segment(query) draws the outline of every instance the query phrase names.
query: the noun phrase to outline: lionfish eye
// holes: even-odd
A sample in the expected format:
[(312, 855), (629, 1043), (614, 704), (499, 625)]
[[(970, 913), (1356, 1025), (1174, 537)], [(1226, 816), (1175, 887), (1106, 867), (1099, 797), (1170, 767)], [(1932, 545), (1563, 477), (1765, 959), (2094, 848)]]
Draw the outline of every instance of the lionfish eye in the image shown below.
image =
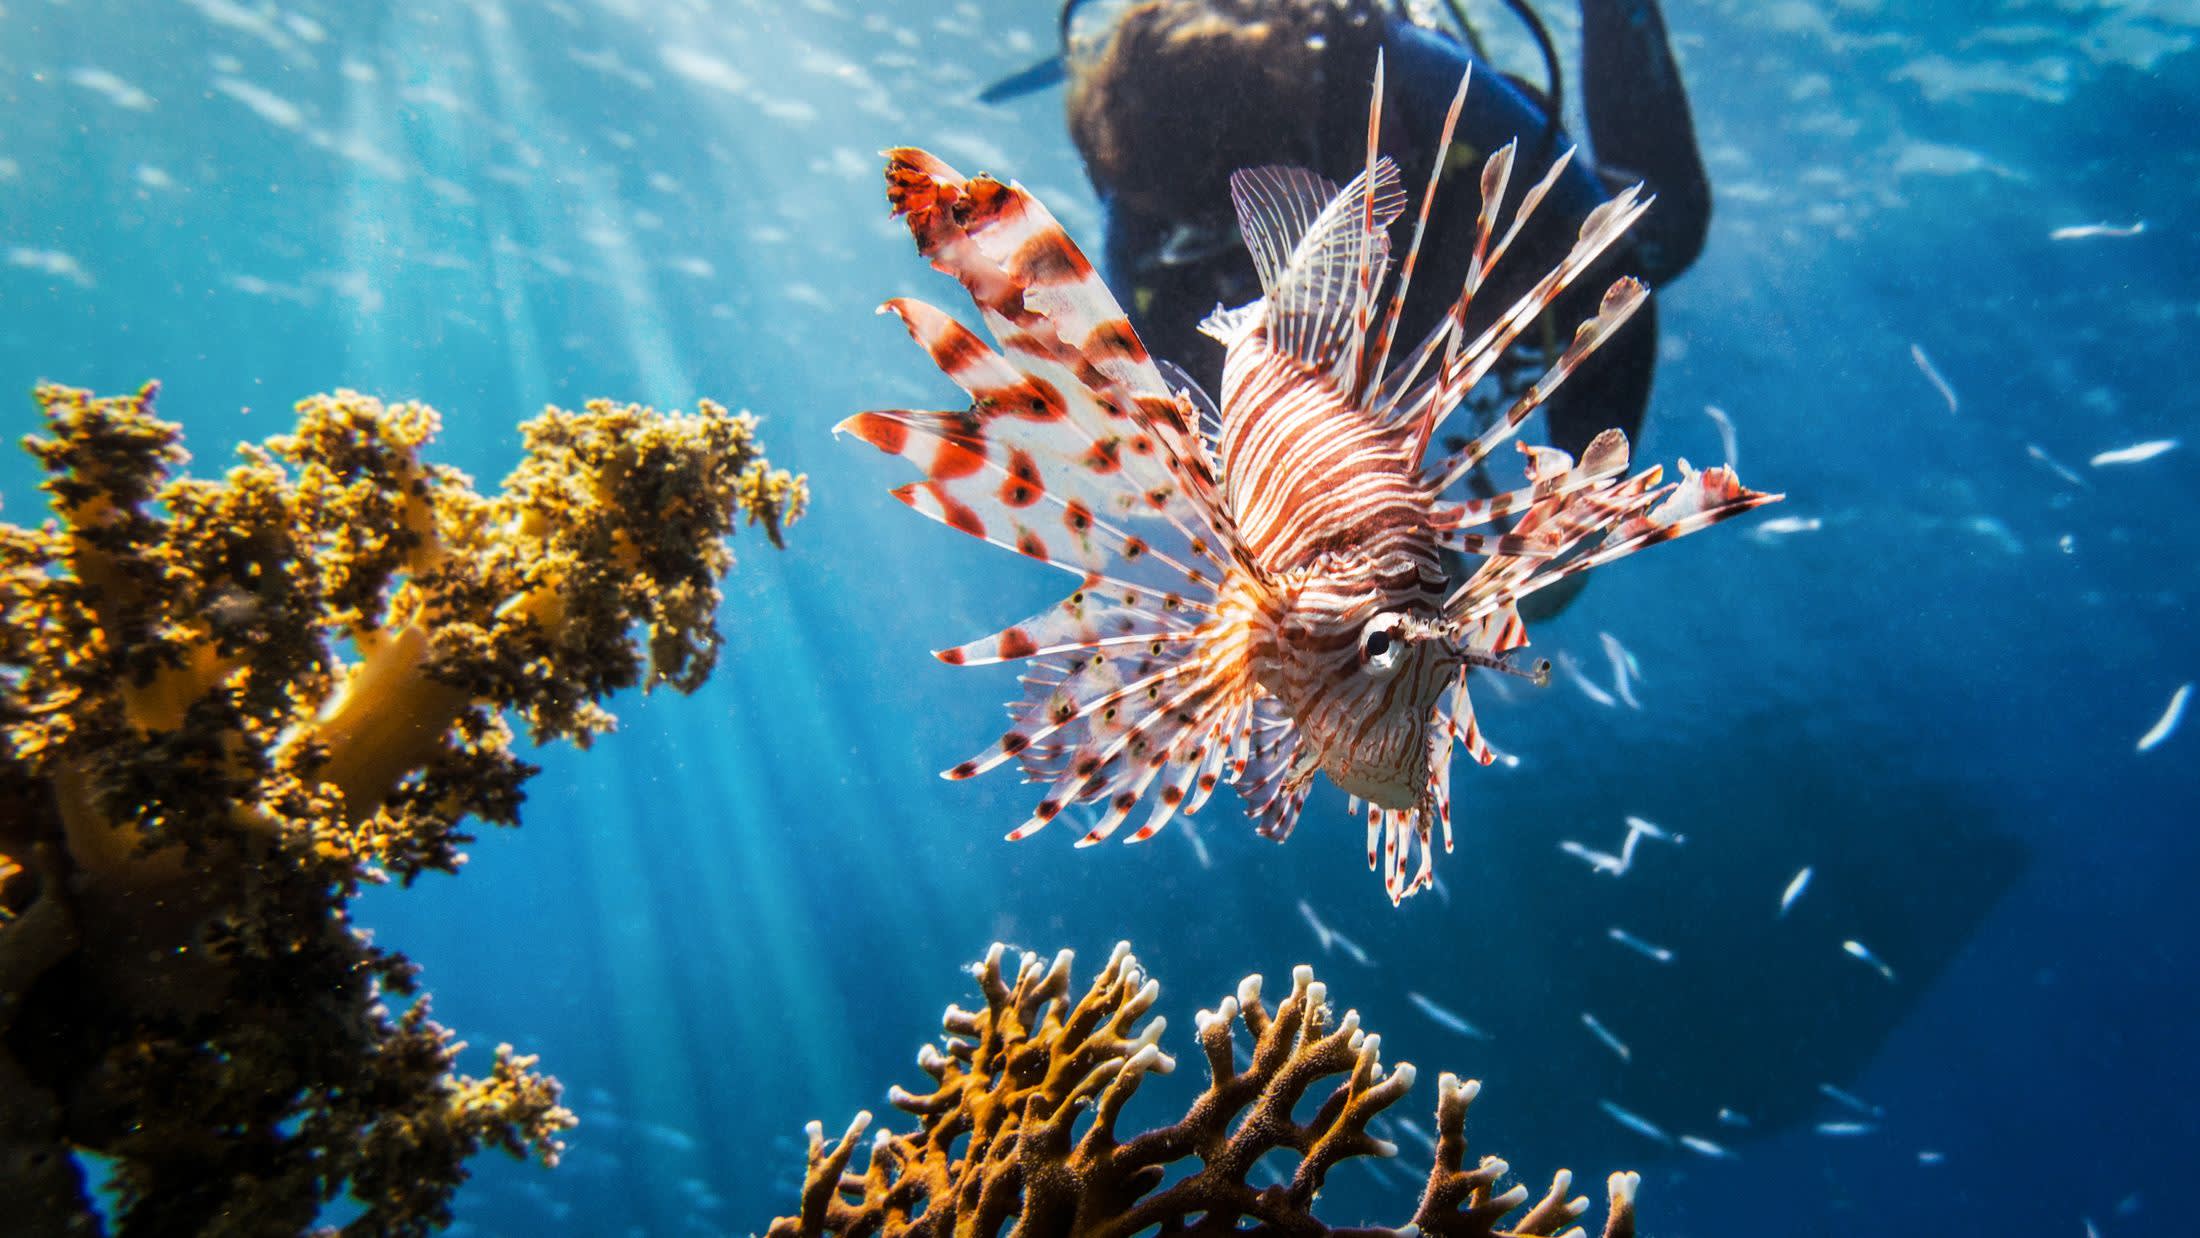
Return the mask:
[(1363, 630), (1360, 647), (1362, 670), (1375, 675), (1386, 675), (1393, 670), (1404, 643), (1402, 635), (1398, 630), (1404, 622), (1404, 615), (1394, 612), (1376, 615)]

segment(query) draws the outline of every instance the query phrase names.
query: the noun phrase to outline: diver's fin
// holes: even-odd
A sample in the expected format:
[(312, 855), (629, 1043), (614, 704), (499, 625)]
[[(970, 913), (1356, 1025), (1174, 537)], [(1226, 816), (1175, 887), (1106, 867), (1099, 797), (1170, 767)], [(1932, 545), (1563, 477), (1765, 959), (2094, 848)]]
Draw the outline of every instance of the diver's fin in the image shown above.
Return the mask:
[(998, 104), (1039, 92), (1063, 83), (1068, 75), (1063, 55), (1057, 54), (986, 86), (977, 96), (979, 103)]
[(1685, 86), (1670, 46), (1667, 28), (1656, 0), (1586, 0), (1581, 4), (1583, 107), (1590, 142), (1600, 167), (1622, 171), (1640, 179), (1660, 201), (1659, 207), (1633, 235), (1639, 272), (1656, 287), (1676, 278), (1692, 264), (1706, 242), (1713, 197), (1698, 145)]

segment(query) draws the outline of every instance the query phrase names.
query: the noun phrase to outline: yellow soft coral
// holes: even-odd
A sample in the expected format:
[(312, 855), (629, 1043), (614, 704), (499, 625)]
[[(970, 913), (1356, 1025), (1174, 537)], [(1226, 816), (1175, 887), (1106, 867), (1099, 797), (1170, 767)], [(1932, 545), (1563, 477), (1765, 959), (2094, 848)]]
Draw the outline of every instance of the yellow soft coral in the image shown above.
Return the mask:
[[(1336, 1019), (1310, 967), (1296, 968), (1290, 993), (1271, 1013), (1256, 975), (1195, 1022), (1212, 1081), (1179, 1122), (1122, 1138), (1115, 1123), (1146, 1073), (1169, 1073), (1176, 1063), (1159, 1048), (1163, 1019), (1138, 1026), (1160, 994), (1123, 943), (1080, 1000), (1070, 1000), (1070, 951), (1049, 962), (1025, 953), (1012, 984), (1002, 973), (1003, 946), (996, 944), (976, 970), (987, 1008), (974, 1012), (948, 1007), (943, 1050), (925, 1046), (917, 1061), (937, 1086), (920, 1096), (894, 1088), (889, 1099), (919, 1120), (910, 1134), (879, 1133), (860, 1172), (849, 1167), (872, 1115), (862, 1112), (832, 1144), (814, 1121), (799, 1212), (774, 1221), (767, 1238), (881, 1238), (1035, 1236), (1126, 1238), (1147, 1231), (1327, 1235), (1341, 1232), (1316, 1219), (1311, 1208), (1328, 1173), (1348, 1157), (1396, 1155), (1396, 1147), (1370, 1133), (1368, 1124), (1413, 1087), (1415, 1069), (1405, 1062), (1384, 1074), (1377, 1036), (1361, 1030), (1356, 1010)], [(1465, 1170), (1464, 1118), (1481, 1085), (1446, 1074), (1439, 1082), (1434, 1162), (1417, 1208), (1405, 1230), (1351, 1230), (1363, 1234), (1418, 1232), (1443, 1238), (1525, 1238), (1568, 1232), (1587, 1207), (1562, 1169), (1541, 1199), (1507, 1223), (1530, 1199), (1525, 1187), (1498, 1189), (1510, 1166), (1493, 1156)], [(1610, 1176), (1604, 1238), (1632, 1238), (1636, 1174)], [(1289, 1179), (1261, 1188), (1247, 1179), (1265, 1155), (1282, 1149), (1297, 1154)], [(1340, 1079), (1303, 1122), (1293, 1111), (1315, 1083)], [(1252, 1038), (1248, 1065), (1239, 1068), (1234, 1030), (1241, 1024)], [(1186, 1175), (1173, 1170), (1192, 1157), (1198, 1165)]]
[(383, 999), (414, 995), (412, 965), (351, 929), (345, 905), (360, 884), (457, 868), (469, 818), (514, 823), (531, 768), (511, 752), (512, 718), (539, 740), (587, 740), (612, 724), (601, 698), (634, 684), (693, 689), (715, 664), (719, 591), (737, 521), (761, 523), (772, 540), (802, 512), (806, 485), (764, 461), (752, 419), (704, 401), (692, 416), (599, 402), (578, 413), (552, 409), (524, 427), (526, 458), (495, 496), (420, 456), (439, 425), (433, 409), (342, 392), (301, 402), (295, 432), (252, 446), (222, 479), (185, 479), (179, 428), (153, 416), (154, 387), (116, 399), (48, 385), (37, 390), (49, 433), (26, 444), (45, 466), (55, 521), (38, 530), (0, 524), (0, 1193), (34, 1229), (93, 1232), (72, 1148), (112, 1158), (123, 1233), (298, 1231), (345, 1193), (363, 1205), (356, 1232), (417, 1233), (443, 1219), (467, 1157), (486, 1144), (554, 1160), (568, 1115), (531, 1059), (502, 1048), (487, 1079), (454, 1074), (458, 1044), (427, 1018), (424, 997), (393, 1016)]

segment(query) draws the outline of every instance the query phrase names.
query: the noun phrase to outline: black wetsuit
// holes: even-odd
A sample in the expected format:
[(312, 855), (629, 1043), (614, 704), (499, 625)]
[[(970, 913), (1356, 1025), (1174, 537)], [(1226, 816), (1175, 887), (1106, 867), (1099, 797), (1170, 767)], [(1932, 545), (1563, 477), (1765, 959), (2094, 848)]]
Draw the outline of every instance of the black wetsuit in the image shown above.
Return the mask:
[[(1688, 107), (1655, 0), (1583, 0), (1585, 111), (1597, 161), (1579, 151), (1477, 300), (1468, 325), (1471, 336), (1563, 257), (1585, 216), (1619, 187), (1641, 179), (1658, 199), (1644, 219), (1523, 337), (1523, 345), (1546, 359), (1555, 355), (1616, 277), (1633, 274), (1655, 288), (1685, 271), (1701, 248), (1711, 207)], [(1401, 352), (1439, 322), (1464, 282), (1480, 204), (1476, 183), (1484, 157), (1510, 140), (1521, 142), (1507, 203), (1516, 203), (1570, 141), (1551, 125), (1543, 101), (1476, 58), (1459, 39), (1379, 11), (1382, 28), (1351, 63), (1338, 63), (1352, 54), (1333, 50), (1323, 65), (1320, 115), (1305, 118), (1318, 153), (1315, 170), (1342, 184), (1364, 166), (1366, 113), (1377, 45), (1387, 66), (1381, 149), (1399, 164), (1407, 190), (1418, 199), (1451, 97), (1471, 61), (1475, 73), (1400, 332)], [(1103, 265), (1147, 347), (1217, 391), (1223, 349), (1196, 328), (1215, 307), (1246, 304), (1260, 294), (1250, 257), (1234, 235), (1183, 257), (1180, 220), (1142, 216), (1121, 206), (1111, 185), (1096, 185), (1108, 210)], [(1547, 406), (1551, 442), (1577, 455), (1598, 431), (1616, 426), (1635, 438), (1643, 422), (1657, 350), (1655, 299), (1562, 386)], [(1512, 384), (1521, 387), (1541, 374), (1543, 361), (1523, 355)], [(1224, 105), (1231, 96), (1226, 81), (1201, 84), (1206, 106)]]

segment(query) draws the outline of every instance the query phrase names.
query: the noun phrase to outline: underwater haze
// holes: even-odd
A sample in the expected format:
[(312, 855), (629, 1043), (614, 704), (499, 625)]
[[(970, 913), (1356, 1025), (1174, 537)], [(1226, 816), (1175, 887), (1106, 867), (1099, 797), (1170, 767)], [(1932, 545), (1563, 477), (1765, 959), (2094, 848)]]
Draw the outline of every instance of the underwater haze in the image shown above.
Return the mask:
[[(1704, 256), (1659, 302), (1663, 349), (1640, 459), (1732, 462), (1785, 503), (1599, 573), (1578, 602), (1529, 634), (1559, 673), (1480, 698), (1482, 730), (1512, 760), (1453, 771), (1454, 853), (1437, 858), (1442, 888), (1391, 906), (1338, 790), (1320, 785), (1288, 845), (1256, 838), (1229, 794), (1146, 843), (1075, 848), (1075, 823), (1006, 843), (1038, 794), (1006, 774), (960, 783), (937, 776), (997, 735), (1014, 671), (944, 666), (930, 656), (1057, 601), (1063, 577), (912, 516), (887, 493), (909, 470), (830, 429), (858, 410), (959, 407), (960, 397), (878, 303), (912, 295), (972, 318), (886, 209), (879, 150), (908, 144), (1023, 184), (1096, 254), (1101, 221), (1053, 90), (988, 107), (975, 94), (1054, 48), (1057, 10), (1036, 0), (866, 4), (853, 0), (0, 0), (0, 429), (30, 434), (41, 379), (117, 394), (156, 377), (204, 472), (288, 423), (293, 400), (342, 386), (442, 410), (437, 459), (493, 481), (515, 461), (524, 417), (594, 397), (753, 409), (775, 464), (807, 472), (814, 502), (782, 553), (745, 531), (726, 588), (724, 657), (702, 691), (615, 699), (621, 726), (587, 751), (544, 750), (518, 830), (483, 830), (464, 872), (366, 895), (358, 919), (413, 959), (477, 1072), (500, 1040), (541, 1056), (580, 1121), (556, 1170), (485, 1154), (457, 1198), (456, 1234), (747, 1235), (796, 1209), (810, 1119), (833, 1132), (904, 1084), (989, 943), (1078, 952), (1079, 984), (1126, 938), (1159, 982), (1177, 1074), (1148, 1082), (1123, 1119), (1133, 1130), (1173, 1120), (1204, 1081), (1191, 1018), (1258, 971), (1276, 994), (1304, 962), (1424, 1081), (1394, 1112), (1425, 1122), (1437, 1070), (1482, 1080), (1467, 1136), (1539, 1188), (1552, 1170), (1641, 1170), (1640, 1232), (1662, 1238), (2196, 1233), (2186, 1185), (2200, 1141), (2200, 729), (2171, 705), (2199, 674), (2200, 339), (2200, 8), (2187, 1), (1668, 0), (1717, 206)], [(1420, 1148), (1399, 1163), (1339, 1168), (1318, 1210), (1337, 1225), (1410, 1216)], [(0, 510), (19, 523), (41, 514), (34, 461), (0, 457)], [(1532, 53), (1501, 5), (1477, 4), (1498, 60), (1533, 76)], [(1632, 816), (1657, 825), (1615, 877), (1582, 857), (1621, 849)], [(1570, 4), (1543, 5), (1560, 47), (1577, 46)]]

